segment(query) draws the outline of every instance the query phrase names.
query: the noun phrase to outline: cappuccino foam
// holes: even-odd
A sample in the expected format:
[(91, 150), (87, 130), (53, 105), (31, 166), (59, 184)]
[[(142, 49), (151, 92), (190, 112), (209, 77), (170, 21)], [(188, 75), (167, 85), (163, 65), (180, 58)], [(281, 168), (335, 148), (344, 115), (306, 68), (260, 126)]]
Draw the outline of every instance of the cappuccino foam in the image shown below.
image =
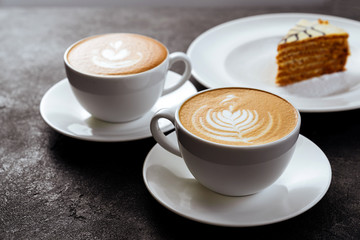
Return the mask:
[(296, 109), (287, 101), (275, 95), (260, 90), (241, 88), (225, 88), (206, 91), (195, 96), (186, 101), (182, 106), (179, 112), (180, 121), (187, 130), (201, 138), (213, 142), (231, 145), (259, 145), (275, 141), (284, 137), (290, 133), (296, 126), (298, 119), (298, 115)]
[(124, 75), (140, 73), (151, 69), (162, 63), (167, 58), (167, 50), (165, 46), (156, 40), (142, 35), (126, 33), (114, 33), (95, 36), (87, 38), (75, 44), (69, 51), (67, 55), (67, 60), (72, 67), (81, 72), (100, 75)]

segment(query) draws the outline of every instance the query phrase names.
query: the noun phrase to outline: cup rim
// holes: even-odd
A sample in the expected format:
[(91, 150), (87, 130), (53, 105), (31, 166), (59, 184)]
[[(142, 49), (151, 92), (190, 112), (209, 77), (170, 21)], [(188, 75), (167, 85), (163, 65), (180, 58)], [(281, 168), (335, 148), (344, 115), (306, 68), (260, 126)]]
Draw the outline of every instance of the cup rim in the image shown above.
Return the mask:
[[(197, 92), (187, 98), (179, 104), (176, 110), (175, 115), (176, 122), (181, 128), (184, 131), (191, 136), (204, 143), (211, 145), (215, 147), (219, 147), (231, 149), (242, 149), (257, 150), (257, 149), (270, 147), (281, 143), (292, 137), (296, 133), (300, 131), (301, 121), (301, 116), (299, 110), (288, 100), (278, 95), (268, 91), (255, 88), (247, 87), (221, 87), (215, 88), (207, 89)], [(200, 137), (194, 134), (184, 127), (180, 120), (179, 115), (180, 110), (184, 103), (195, 96), (202, 93), (215, 90), (222, 89), (233, 89), (231, 88), (242, 89), (246, 89), (255, 90), (267, 93), (276, 96), (289, 103), (295, 110), (297, 114), (297, 121), (296, 125), (291, 132), (290, 132), (285, 136), (274, 141), (262, 144), (250, 145), (231, 145), (222, 143), (218, 143), (207, 140)]]
[[(156, 39), (146, 35), (136, 33), (126, 32), (114, 32), (110, 33), (98, 34), (85, 37), (73, 43), (66, 49), (64, 54), (63, 56), (63, 60), (66, 66), (67, 67), (71, 69), (71, 70), (80, 74), (94, 78), (109, 79), (120, 79), (143, 75), (155, 70), (161, 67), (168, 59), (170, 54), (168, 49), (163, 43)], [(161, 44), (165, 48), (167, 53), (166, 56), (163, 61), (156, 66), (152, 68), (142, 72), (130, 74), (116, 75), (105, 75), (89, 73), (78, 70), (71, 65), (68, 61), (67, 57), (70, 50), (76, 45), (81, 42), (91, 38), (95, 38), (104, 35), (109, 35), (112, 34), (128, 34), (142, 36), (147, 37)]]

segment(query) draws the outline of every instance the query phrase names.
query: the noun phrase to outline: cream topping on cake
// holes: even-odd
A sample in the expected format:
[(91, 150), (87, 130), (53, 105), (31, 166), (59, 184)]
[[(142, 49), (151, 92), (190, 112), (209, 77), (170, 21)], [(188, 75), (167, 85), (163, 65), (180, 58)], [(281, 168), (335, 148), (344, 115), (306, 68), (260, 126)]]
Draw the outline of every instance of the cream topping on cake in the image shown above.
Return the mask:
[(324, 21), (320, 19), (317, 21), (310, 21), (302, 19), (292, 28), (289, 31), (280, 42), (279, 44), (283, 44), (288, 43), (305, 40), (311, 38), (323, 36), (328, 35), (348, 35), (344, 30), (328, 23), (328, 21)]

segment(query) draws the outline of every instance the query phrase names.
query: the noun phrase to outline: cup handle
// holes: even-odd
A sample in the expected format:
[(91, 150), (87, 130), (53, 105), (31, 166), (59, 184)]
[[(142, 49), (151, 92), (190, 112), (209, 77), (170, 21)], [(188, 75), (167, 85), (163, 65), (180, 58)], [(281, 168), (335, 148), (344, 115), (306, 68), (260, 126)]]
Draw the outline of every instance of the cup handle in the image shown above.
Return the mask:
[(164, 88), (162, 95), (165, 95), (175, 90), (180, 87), (190, 78), (192, 69), (191, 62), (189, 58), (185, 53), (181, 52), (174, 52), (169, 55), (169, 65), (168, 69), (170, 69), (173, 64), (178, 61), (183, 61), (185, 64), (185, 68), (184, 72), (181, 77), (176, 84), (168, 88)]
[(182, 157), (178, 146), (177, 143), (171, 142), (165, 135), (162, 131), (159, 126), (158, 121), (160, 118), (164, 118), (172, 122), (172, 123), (175, 127), (175, 114), (173, 110), (167, 109), (160, 109), (159, 111), (155, 113), (151, 120), (150, 125), (150, 129), (153, 136), (156, 141), (164, 148), (168, 151), (180, 157)]

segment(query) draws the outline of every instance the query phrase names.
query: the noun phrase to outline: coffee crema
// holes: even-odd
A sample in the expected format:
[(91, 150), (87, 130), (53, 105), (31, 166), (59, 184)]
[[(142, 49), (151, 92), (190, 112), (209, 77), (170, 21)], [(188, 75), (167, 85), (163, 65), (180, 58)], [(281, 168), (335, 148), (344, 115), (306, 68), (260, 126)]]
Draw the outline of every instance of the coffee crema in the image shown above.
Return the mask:
[(287, 101), (275, 95), (259, 90), (243, 88), (225, 88), (223, 89), (215, 89), (201, 93), (187, 100), (182, 106), (179, 111), (180, 122), (187, 130), (201, 138), (213, 142), (230, 145), (260, 145), (275, 141), (284, 137), (290, 133), (295, 127), (298, 121), (298, 115), (296, 109)]
[(95, 36), (84, 39), (74, 45), (69, 51), (67, 55), (67, 60), (72, 67), (81, 72), (99, 75), (120, 75), (137, 74), (151, 69), (162, 63), (167, 57), (167, 50), (165, 46), (156, 40), (142, 35), (127, 33), (114, 33)]

